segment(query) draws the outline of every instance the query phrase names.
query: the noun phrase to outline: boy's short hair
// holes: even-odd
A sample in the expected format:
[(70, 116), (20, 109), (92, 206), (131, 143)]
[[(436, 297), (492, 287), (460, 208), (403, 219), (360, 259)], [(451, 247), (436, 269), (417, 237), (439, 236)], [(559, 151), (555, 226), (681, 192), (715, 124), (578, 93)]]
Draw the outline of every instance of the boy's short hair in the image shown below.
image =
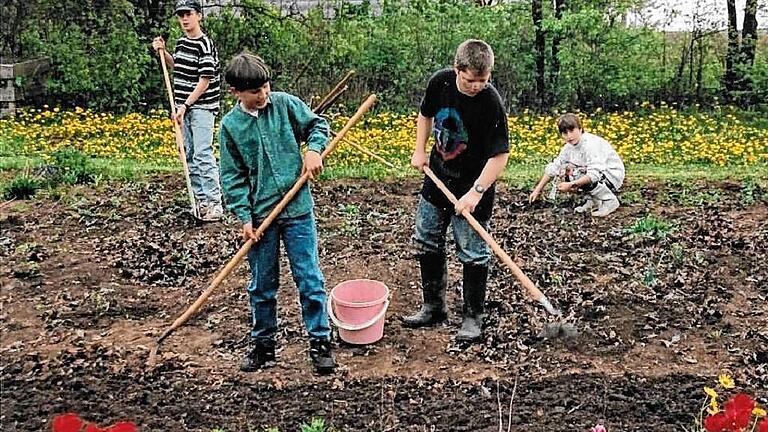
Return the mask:
[(247, 52), (236, 55), (231, 59), (225, 71), (225, 80), (230, 87), (238, 91), (253, 90), (258, 89), (271, 80), (271, 73), (269, 68), (261, 57)]
[(471, 70), (476, 73), (482, 74), (487, 73), (492, 71), (494, 64), (494, 54), (490, 45), (482, 40), (476, 39), (469, 39), (460, 44), (456, 51), (454, 61), (454, 67), (460, 71), (464, 71)]
[(582, 124), (578, 116), (572, 113), (567, 113), (560, 116), (557, 120), (557, 125), (558, 131), (562, 134), (567, 132), (571, 130), (578, 129), (583, 130)]

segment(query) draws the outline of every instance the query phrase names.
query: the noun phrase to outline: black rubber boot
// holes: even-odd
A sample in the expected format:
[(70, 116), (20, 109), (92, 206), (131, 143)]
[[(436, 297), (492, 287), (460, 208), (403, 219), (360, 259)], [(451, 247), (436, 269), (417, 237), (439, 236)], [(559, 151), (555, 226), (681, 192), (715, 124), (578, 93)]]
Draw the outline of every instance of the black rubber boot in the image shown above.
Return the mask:
[(275, 354), (275, 349), (276, 345), (274, 340), (255, 340), (252, 348), (242, 361), (240, 367), (241, 371), (248, 372), (252, 372), (257, 370), (274, 366), (276, 361)]
[(329, 374), (335, 372), (336, 364), (332, 355), (331, 341), (324, 339), (310, 339), (310, 349), (309, 354), (314, 366), (316, 372), (320, 374)]
[(464, 264), (463, 269), (463, 297), (464, 301), (463, 310), (463, 319), (462, 326), (456, 336), (456, 340), (462, 342), (473, 342), (481, 339), (484, 315), (484, 306), (486, 295), (488, 269), (487, 265)]
[(417, 328), (441, 323), (447, 319), (447, 312), (445, 300), (445, 294), (447, 283), (447, 267), (446, 256), (443, 254), (424, 254), (419, 257), (422, 283), (423, 304), (420, 310), (412, 315), (402, 316), (401, 319), (403, 326), (411, 328)]

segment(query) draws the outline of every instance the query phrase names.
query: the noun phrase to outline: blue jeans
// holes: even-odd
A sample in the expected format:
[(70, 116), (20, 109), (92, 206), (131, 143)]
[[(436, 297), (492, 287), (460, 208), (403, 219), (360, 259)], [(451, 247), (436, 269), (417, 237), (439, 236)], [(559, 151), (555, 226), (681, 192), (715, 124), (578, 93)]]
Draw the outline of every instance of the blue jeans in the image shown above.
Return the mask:
[(251, 334), (252, 339), (274, 339), (277, 331), (277, 294), (280, 272), (279, 246), (282, 239), (289, 261), (294, 282), (298, 288), (304, 323), (310, 338), (330, 339), (331, 332), (326, 308), (327, 296), (324, 287), (324, 278), (319, 266), (316, 229), (314, 216), (311, 212), (306, 215), (294, 218), (278, 219), (274, 221), (261, 238), (251, 249), (247, 255), (251, 271), (251, 280), (247, 288), (250, 300), (252, 329)]
[[(490, 260), (490, 253), (489, 246), (471, 226), (463, 216), (457, 216), (452, 207), (444, 211), (430, 203), (421, 196), (416, 214), (414, 241), (418, 254), (446, 254), (446, 236), (448, 225), (452, 226), (453, 234), (456, 245), (458, 258), (464, 264), (486, 265)], [(478, 221), (487, 231), (489, 225), (488, 221)]]
[(182, 129), (189, 172), (192, 189), (196, 199), (200, 203), (206, 203), (221, 204), (221, 194), (219, 176), (219, 168), (214, 156), (212, 145), (215, 115), (211, 110), (193, 108), (186, 112), (182, 124)]

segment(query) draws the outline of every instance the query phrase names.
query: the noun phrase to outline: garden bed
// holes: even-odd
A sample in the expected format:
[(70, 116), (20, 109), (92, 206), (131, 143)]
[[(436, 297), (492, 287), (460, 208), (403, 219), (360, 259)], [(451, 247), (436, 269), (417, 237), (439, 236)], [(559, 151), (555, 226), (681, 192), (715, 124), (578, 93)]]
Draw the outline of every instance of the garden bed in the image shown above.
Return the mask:
[(159, 176), (147, 182), (74, 187), (65, 196), (13, 203), (0, 209), (0, 320), (3, 392), (0, 425), (6, 431), (46, 430), (53, 415), (70, 411), (104, 425), (123, 419), (134, 421), (144, 430), (247, 431), (274, 425), (287, 432), (316, 416), (337, 430), (496, 431), (511, 418), (513, 430), (585, 430), (599, 422), (616, 431), (676, 431), (691, 427), (705, 397), (702, 388), (726, 370), (735, 377), (738, 387), (765, 400), (768, 386), (768, 240), (766, 191), (753, 183), (628, 184), (623, 207), (609, 219), (596, 220), (572, 213), (573, 202), (526, 204), (527, 191), (502, 186), (491, 231), (496, 239), (580, 331), (576, 339), (544, 341), (536, 336), (549, 318), (541, 308), (527, 300), (509, 272), (494, 263), (489, 281), (488, 322), (483, 343), (464, 347), (451, 340), (460, 324), (460, 265), (452, 258), (449, 270), (450, 323), (431, 330), (409, 330), (398, 325), (397, 316), (414, 310), (420, 302), (418, 267), (411, 254), (410, 239), (419, 183), (412, 179), (395, 182), (328, 181), (315, 184), (321, 259), (328, 287), (352, 278), (375, 278), (389, 285), (392, 294), (383, 341), (369, 348), (337, 347), (338, 374), (328, 377), (314, 376), (308, 361), (295, 288), (283, 264), (278, 367), (245, 375), (237, 366), (247, 347), (246, 267), (240, 265), (197, 316), (163, 343), (157, 368), (145, 367), (155, 337), (195, 298), (240, 245), (236, 221), (200, 226), (185, 215), (184, 185), (176, 176)]

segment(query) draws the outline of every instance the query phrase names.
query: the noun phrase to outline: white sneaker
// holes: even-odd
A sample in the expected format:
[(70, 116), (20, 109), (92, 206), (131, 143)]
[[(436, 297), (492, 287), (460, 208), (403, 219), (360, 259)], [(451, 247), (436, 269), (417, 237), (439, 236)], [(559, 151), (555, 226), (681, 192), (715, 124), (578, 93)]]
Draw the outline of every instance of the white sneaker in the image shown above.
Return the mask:
[(201, 204), (199, 208), (199, 216), (201, 220), (208, 222), (217, 221), (223, 218), (223, 209), (221, 204), (216, 203), (205, 204)]
[(594, 199), (590, 196), (587, 196), (585, 203), (580, 206), (575, 207), (574, 210), (577, 213), (585, 213), (591, 210), (595, 207), (595, 203)]
[(604, 217), (614, 212), (620, 205), (618, 200), (614, 193), (603, 183), (600, 183), (590, 192), (597, 205), (597, 209), (591, 212), (592, 217)]

